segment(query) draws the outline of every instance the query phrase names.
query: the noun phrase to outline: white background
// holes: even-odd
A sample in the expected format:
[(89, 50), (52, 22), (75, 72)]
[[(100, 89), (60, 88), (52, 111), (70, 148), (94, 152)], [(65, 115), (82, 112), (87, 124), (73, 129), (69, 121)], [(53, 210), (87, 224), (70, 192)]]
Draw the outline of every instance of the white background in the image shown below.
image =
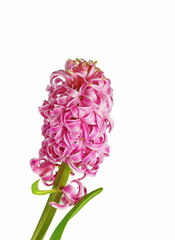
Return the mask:
[[(93, 0), (83, 1), (35, 0), (26, 1), (1, 1), (0, 6), (0, 129), (1, 152), (0, 171), (1, 186), (0, 203), (1, 226), (0, 238), (5, 240), (12, 239), (25, 240), (30, 239), (46, 202), (48, 196), (35, 196), (30, 191), (31, 184), (39, 178), (31, 170), (29, 164), (30, 159), (37, 156), (42, 141), (41, 128), (43, 120), (37, 109), (47, 97), (45, 89), (49, 81), (49, 76), (53, 71), (64, 68), (65, 61), (69, 58), (83, 58), (87, 60), (98, 60), (98, 65), (111, 80), (114, 91), (114, 104), (112, 116), (115, 122), (115, 128), (109, 136), (109, 143), (111, 147), (110, 157), (106, 158), (95, 178), (87, 178), (85, 182), (89, 192), (99, 187), (103, 187), (104, 191), (90, 202), (68, 223), (62, 239), (91, 240), (99, 239), (122, 240), (175, 240), (175, 234), (175, 118), (175, 2), (170, 0), (124, 1), (97, 1)], [(57, 224), (67, 212), (66, 210), (57, 213), (45, 239), (48, 240)]]

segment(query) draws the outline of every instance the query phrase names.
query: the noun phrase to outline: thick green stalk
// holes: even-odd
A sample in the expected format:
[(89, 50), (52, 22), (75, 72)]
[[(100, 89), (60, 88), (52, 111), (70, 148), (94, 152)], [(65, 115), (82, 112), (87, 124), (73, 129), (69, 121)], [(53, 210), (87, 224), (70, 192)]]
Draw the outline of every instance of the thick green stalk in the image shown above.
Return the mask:
[[(53, 202), (59, 203), (62, 195), (61, 191), (57, 193), (54, 193), (50, 194), (50, 195), (47, 202), (43, 212), (36, 228), (31, 240), (43, 240), (44, 237), (46, 233), (55, 214), (56, 210), (56, 209), (52, 207), (49, 203), (50, 202), (55, 201)], [(62, 164), (57, 174), (55, 182), (53, 186), (53, 188), (60, 189), (60, 187), (64, 187), (66, 184), (71, 171), (71, 170), (68, 165), (69, 164), (63, 163)]]

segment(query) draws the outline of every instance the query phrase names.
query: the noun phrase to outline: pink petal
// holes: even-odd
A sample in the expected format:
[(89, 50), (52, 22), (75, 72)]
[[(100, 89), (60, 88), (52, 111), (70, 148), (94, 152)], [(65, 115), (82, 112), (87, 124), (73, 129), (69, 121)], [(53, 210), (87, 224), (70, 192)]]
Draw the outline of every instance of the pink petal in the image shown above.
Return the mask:
[(80, 173), (85, 172), (80, 168), (76, 167), (71, 160), (68, 160), (68, 165), (69, 163), (70, 168), (76, 172)]
[(89, 115), (92, 111), (93, 113), (94, 108), (90, 106), (80, 106), (79, 109), (79, 117), (82, 118), (85, 116)]
[(59, 129), (56, 134), (54, 138), (56, 143), (58, 143), (62, 140), (63, 136), (62, 135), (63, 129)]
[(92, 140), (98, 137), (99, 135), (99, 128), (96, 126), (91, 126), (91, 130), (89, 135), (89, 139)]
[(75, 196), (76, 192), (74, 188), (69, 184), (65, 187), (64, 186), (63, 192), (65, 196), (69, 199), (71, 199)]
[(89, 131), (87, 123), (82, 121), (82, 123), (83, 131), (86, 142), (89, 142), (89, 132), (88, 129)]
[(80, 93), (77, 91), (71, 88), (68, 88), (66, 94), (70, 96), (71, 97), (75, 98), (80, 96)]
[(99, 129), (101, 129), (103, 124), (103, 119), (100, 115), (95, 112), (96, 122)]
[(80, 151), (74, 154), (70, 154), (72, 155), (70, 157), (71, 161), (75, 162), (73, 163), (80, 162), (82, 159), (82, 152)]
[(76, 61), (74, 60), (69, 59), (69, 60), (66, 61), (65, 65), (65, 69), (66, 71), (70, 69), (75, 65)]
[(92, 160), (95, 156), (96, 155), (95, 151), (89, 151), (91, 152), (87, 155), (86, 156), (85, 158), (84, 156), (82, 163), (85, 164)]
[(91, 176), (95, 176), (96, 175), (99, 168), (99, 166), (97, 166), (91, 169), (86, 169), (86, 174), (87, 174)]
[(65, 130), (63, 136), (64, 142), (66, 143), (68, 147), (72, 148), (72, 144), (70, 140), (69, 134), (67, 130)]
[(98, 105), (94, 102), (87, 96), (83, 96), (82, 100), (82, 104), (86, 105), (84, 106), (98, 107)]
[(66, 106), (66, 110), (68, 110), (72, 108), (77, 105), (80, 101), (80, 99), (78, 98), (74, 98), (76, 99), (72, 99)]
[(90, 90), (88, 87), (88, 90), (87, 88), (84, 94), (84, 95), (88, 96), (89, 99), (94, 102), (97, 100), (97, 95), (94, 90), (95, 89), (90, 88)]
[(74, 180), (70, 183), (76, 182), (77, 183), (79, 188), (78, 192), (74, 197), (75, 199), (75, 197), (79, 199), (81, 199), (82, 195), (83, 197), (84, 191), (84, 187), (80, 180)]
[(114, 123), (113, 118), (112, 120), (109, 116), (105, 116), (105, 118), (106, 118), (108, 122), (109, 132), (111, 132), (111, 130), (112, 130), (114, 126)]
[(90, 125), (96, 125), (96, 118), (94, 112), (90, 112), (89, 114), (84, 117), (83, 118), (83, 122), (85, 122), (89, 124)]
[(71, 85), (72, 83), (72, 76), (71, 78), (70, 74), (67, 73), (63, 70), (60, 70), (53, 72), (50, 78), (51, 85), (53, 81), (56, 77), (60, 76), (58, 77), (63, 77), (66, 81), (68, 85)]
[(57, 100), (57, 104), (61, 105), (65, 104), (69, 101), (69, 97), (67, 96), (62, 96), (61, 98), (60, 96)]
[(79, 107), (75, 106), (71, 108), (72, 115), (76, 118), (79, 118)]
[(98, 150), (102, 148), (103, 146), (103, 144), (96, 144), (88, 142), (87, 144), (86, 142), (86, 146), (91, 149), (94, 150)]
[(84, 95), (84, 93), (85, 89), (89, 86), (87, 84), (83, 84), (80, 88), (79, 91), (80, 95)]
[(57, 209), (64, 209), (69, 206), (69, 203), (65, 204), (60, 205), (62, 204), (58, 204), (55, 202), (49, 202), (49, 204), (53, 207)]

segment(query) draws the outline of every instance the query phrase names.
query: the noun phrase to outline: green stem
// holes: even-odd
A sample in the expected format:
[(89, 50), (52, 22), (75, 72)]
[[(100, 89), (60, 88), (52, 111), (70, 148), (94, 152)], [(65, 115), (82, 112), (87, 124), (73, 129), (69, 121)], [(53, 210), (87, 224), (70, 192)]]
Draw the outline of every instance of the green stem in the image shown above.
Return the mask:
[[(53, 202), (59, 203), (61, 199), (62, 193), (60, 192), (56, 193), (52, 193), (49, 197), (45, 207), (40, 219), (34, 233), (31, 239), (32, 240), (43, 240), (44, 237), (46, 233), (55, 214), (56, 210), (56, 209), (52, 207), (49, 203), (50, 202), (55, 201)], [(53, 188), (60, 189), (60, 187), (64, 187), (66, 184), (71, 171), (70, 167), (66, 163), (62, 163), (62, 164), (57, 174), (55, 182), (53, 186)]]

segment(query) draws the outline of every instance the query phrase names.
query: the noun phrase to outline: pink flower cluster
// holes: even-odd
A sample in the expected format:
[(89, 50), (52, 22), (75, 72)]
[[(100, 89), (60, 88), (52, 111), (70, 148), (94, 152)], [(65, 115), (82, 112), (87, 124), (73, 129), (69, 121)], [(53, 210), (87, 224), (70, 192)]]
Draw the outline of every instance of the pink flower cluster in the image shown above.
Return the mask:
[(44, 123), (42, 127), (42, 134), (44, 137), (41, 148), (39, 152), (39, 159), (35, 158), (31, 160), (31, 166), (33, 171), (38, 174), (46, 185), (53, 185), (56, 175), (54, 170), (57, 165), (63, 162), (67, 163), (72, 170), (72, 173), (83, 173), (84, 176), (89, 175), (93, 176), (97, 173), (99, 166), (102, 162), (105, 156), (109, 156), (109, 147), (107, 144), (107, 130), (111, 131), (113, 127), (113, 122), (110, 116), (111, 109), (113, 104), (112, 89), (110, 86), (110, 80), (104, 76), (103, 71), (96, 67), (96, 62), (76, 59), (78, 60), (68, 60), (65, 65), (65, 70), (61, 70), (53, 72), (50, 78), (50, 85), (46, 88), (49, 93), (48, 101), (45, 100), (42, 106), (39, 110), (44, 119)]

